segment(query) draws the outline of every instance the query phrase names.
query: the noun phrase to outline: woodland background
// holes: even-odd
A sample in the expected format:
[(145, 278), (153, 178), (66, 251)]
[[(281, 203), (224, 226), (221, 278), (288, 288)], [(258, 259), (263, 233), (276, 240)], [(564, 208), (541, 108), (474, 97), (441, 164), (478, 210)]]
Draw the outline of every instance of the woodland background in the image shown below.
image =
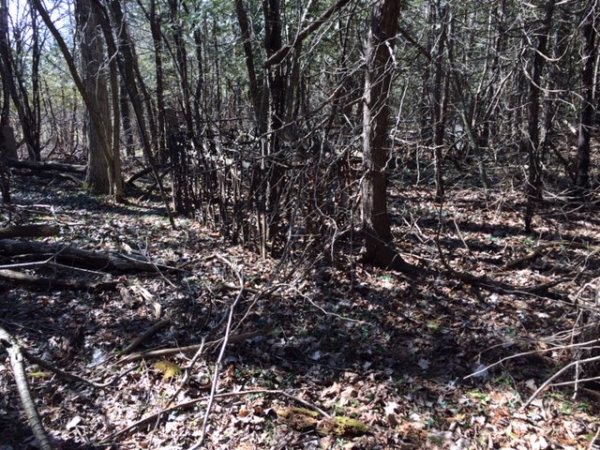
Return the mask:
[(0, 73), (2, 77), (0, 127), (2, 218), (0, 233), (0, 340), (7, 352), (1, 354), (0, 445), (26, 449), (35, 439), (41, 448), (151, 447), (272, 448), (593, 448), (600, 429), (596, 423), (599, 263), (597, 136), (599, 121), (598, 0), (573, 1), (217, 0), (59, 0), (0, 0)]

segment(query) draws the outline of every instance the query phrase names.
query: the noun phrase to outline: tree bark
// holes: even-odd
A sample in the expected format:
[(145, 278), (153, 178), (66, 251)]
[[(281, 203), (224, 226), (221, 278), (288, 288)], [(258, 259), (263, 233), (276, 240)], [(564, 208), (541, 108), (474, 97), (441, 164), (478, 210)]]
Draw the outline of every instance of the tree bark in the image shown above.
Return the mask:
[[(27, 102), (27, 97), (23, 98), (19, 95), (19, 88), (23, 93), (23, 85), (22, 81), (18, 87), (16, 83), (17, 79), (14, 69), (14, 63), (8, 35), (8, 8), (5, 0), (0, 3), (0, 72), (5, 95), (9, 93), (15, 106), (29, 154), (31, 160), (39, 160), (39, 139), (34, 138), (34, 131), (36, 127), (33, 121), (33, 114)], [(2, 119), (3, 125), (8, 125), (9, 106), (7, 97), (5, 98)]]
[(442, 160), (442, 149), (444, 142), (446, 115), (448, 100), (449, 75), (445, 73), (443, 60), (448, 28), (448, 18), (450, 5), (445, 5), (447, 6), (438, 8), (440, 13), (440, 20), (441, 32), (437, 42), (437, 49), (435, 65), (434, 98), (434, 116), (435, 120), (434, 127), (434, 152), (436, 187), (436, 202), (442, 202), (444, 197), (444, 186)]
[[(111, 0), (110, 5), (116, 24), (118, 32), (119, 45), (118, 60), (120, 73), (124, 80), (133, 108), (137, 121), (145, 157), (152, 168), (154, 177), (157, 182), (162, 199), (165, 206), (170, 223), (174, 230), (176, 227), (169, 203), (165, 193), (162, 181), (157, 171), (153, 154), (151, 142), (145, 123), (144, 116), (144, 110), (140, 95), (136, 83), (136, 71), (137, 61), (134, 56), (132, 49), (132, 45), (119, 0)], [(94, 0), (99, 5), (99, 0)]]
[(532, 222), (536, 205), (541, 199), (541, 178), (540, 155), (539, 121), (540, 105), (540, 94), (541, 90), (540, 86), (541, 78), (546, 58), (547, 43), (554, 10), (555, 0), (550, 0), (546, 2), (544, 17), (541, 28), (539, 31), (538, 43), (533, 62), (533, 70), (531, 76), (529, 99), (528, 132), (528, 140), (527, 147), (529, 163), (527, 185), (526, 190), (527, 202), (524, 221), (525, 223), (525, 231), (528, 233), (532, 231)]
[(160, 161), (165, 162), (167, 157), (166, 152), (165, 112), (164, 87), (162, 55), (162, 46), (161, 21), (156, 12), (156, 0), (151, 0), (149, 17), (151, 32), (154, 48), (156, 83), (157, 113), (157, 130), (158, 152)]
[(594, 67), (596, 59), (596, 48), (595, 44), (596, 34), (595, 25), (596, 9), (595, 2), (590, 2), (590, 8), (584, 11), (585, 16), (583, 28), (583, 37), (584, 41), (582, 54), (583, 64), (582, 73), (583, 103), (580, 122), (578, 140), (576, 187), (583, 193), (589, 184), (590, 150), (590, 132), (593, 122), (595, 109), (593, 104), (594, 98)]
[(389, 113), (388, 100), (394, 67), (393, 53), (395, 46), (396, 33), (401, 4), (396, 0), (383, 0), (373, 6), (370, 27), (367, 40), (365, 86), (363, 106), (363, 147), (364, 167), (366, 171), (362, 186), (362, 202), (363, 228), (366, 251), (363, 260), (383, 268), (405, 269), (407, 265), (391, 247), (392, 237), (387, 207), (387, 186), (386, 165), (389, 153), (388, 118)]
[(121, 79), (120, 84), (120, 98), (121, 112), (122, 124), (123, 132), (125, 140), (125, 145), (126, 153), (128, 157), (133, 157), (135, 153), (134, 152), (134, 144), (132, 124), (131, 116), (130, 105), (126, 88), (123, 79)]
[[(90, 117), (88, 128), (88, 168), (86, 176), (86, 182), (91, 192), (98, 194), (110, 194), (112, 181), (109, 176), (110, 160), (107, 156), (111, 153), (110, 143), (113, 130), (110, 126), (110, 107), (107, 83), (107, 74), (103, 66), (105, 54), (104, 42), (97, 16), (89, 0), (76, 0), (76, 7), (77, 25), (79, 36), (83, 81), (85, 88), (96, 111), (104, 119), (99, 124)], [(100, 138), (101, 134), (105, 139)]]
[[(78, 91), (82, 98), (89, 112), (91, 121), (94, 123), (96, 130), (104, 130), (104, 123), (110, 119), (101, 115), (93, 101), (93, 98), (87, 90), (78, 72), (73, 58), (65, 42), (52, 21), (48, 13), (42, 5), (40, 0), (32, 0), (42, 19), (54, 37), (64, 58), (70, 73), (76, 86)], [(109, 138), (103, 133), (98, 133), (97, 137), (100, 141), (100, 147), (110, 150)], [(112, 167), (110, 164), (108, 167)]]
[(248, 76), (250, 94), (256, 122), (262, 132), (264, 132), (260, 126), (262, 114), (261, 113), (261, 90), (258, 84), (254, 62), (254, 54), (251, 39), (251, 32), (249, 22), (243, 0), (236, 0), (236, 13), (240, 27)]

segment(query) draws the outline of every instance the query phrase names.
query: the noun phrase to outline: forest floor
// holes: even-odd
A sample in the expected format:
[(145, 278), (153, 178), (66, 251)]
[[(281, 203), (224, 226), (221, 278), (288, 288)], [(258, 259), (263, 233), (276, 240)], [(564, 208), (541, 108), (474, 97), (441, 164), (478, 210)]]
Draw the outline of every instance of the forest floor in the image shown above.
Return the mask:
[[(119, 205), (75, 191), (71, 182), (32, 178), (15, 178), (12, 222), (60, 224), (61, 235), (36, 241), (55, 242), (92, 250), (144, 255), (164, 265), (183, 267), (182, 271), (159, 270), (151, 273), (112, 273), (118, 289), (102, 292), (33, 289), (0, 281), (0, 326), (16, 337), (29, 352), (66, 371), (102, 384), (124, 373), (111, 387), (99, 388), (66, 380), (28, 362), (28, 380), (45, 428), (56, 449), (188, 449), (200, 440), (208, 398), (220, 347), (210, 345), (191, 369), (188, 380), (171, 405), (194, 401), (130, 432), (114, 435), (139, 420), (162, 411), (182, 384), (193, 352), (120, 364), (121, 352), (140, 335), (162, 319), (171, 321), (143, 341), (137, 350), (193, 345), (222, 338), (239, 283), (235, 272), (221, 257), (243, 272), (246, 290), (235, 308), (231, 336), (256, 332), (254, 338), (227, 344), (221, 364), (218, 387), (206, 429), (205, 448), (230, 449), (342, 448), (347, 449), (590, 449), (599, 433), (600, 386), (592, 381), (580, 384), (574, 401), (574, 385), (548, 387), (524, 410), (525, 401), (554, 373), (575, 360), (596, 355), (593, 349), (564, 348), (570, 344), (598, 338), (596, 294), (600, 289), (600, 225), (597, 212), (589, 207), (567, 207), (556, 200), (538, 210), (535, 236), (522, 233), (523, 196), (506, 188), (490, 191), (488, 198), (468, 186), (452, 188), (441, 213), (429, 186), (395, 192), (390, 201), (397, 245), (406, 260), (423, 268), (420, 277), (355, 265), (337, 270), (323, 262), (312, 265), (289, 260), (284, 267), (240, 246), (234, 246), (191, 220), (178, 219), (178, 231), (172, 231), (159, 203), (136, 206)], [(37, 448), (20, 403), (6, 352), (0, 352), (0, 450)], [(447, 261), (456, 271), (488, 277), (477, 282), (448, 271), (441, 264), (436, 242), (440, 216), (445, 222), (438, 241)], [(331, 416), (357, 419), (341, 429), (330, 424), (316, 408)], [(599, 365), (581, 364), (579, 378), (597, 376)], [(290, 273), (285, 283), (275, 280), (278, 290), (267, 292), (273, 274)], [(576, 372), (570, 367), (555, 383), (573, 380)], [(533, 352), (485, 369), (481, 369), (520, 352)], [(544, 290), (530, 287), (556, 281)]]

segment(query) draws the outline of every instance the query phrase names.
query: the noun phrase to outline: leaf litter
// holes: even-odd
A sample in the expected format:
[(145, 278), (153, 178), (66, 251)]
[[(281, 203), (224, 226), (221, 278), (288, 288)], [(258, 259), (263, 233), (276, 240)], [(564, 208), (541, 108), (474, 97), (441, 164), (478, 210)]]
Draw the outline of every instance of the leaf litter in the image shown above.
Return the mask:
[[(0, 306), (1, 321), (32, 353), (61, 369), (100, 383), (133, 368), (103, 390), (49, 376), (38, 376), (41, 370), (29, 364), (29, 381), (45, 428), (58, 449), (100, 448), (104, 439), (174, 404), (190, 403), (108, 442), (114, 448), (191, 448), (199, 438), (217, 351), (210, 347), (192, 368), (186, 386), (177, 392), (192, 355), (131, 362), (122, 367), (114, 364), (126, 346), (163, 318), (172, 322), (141, 343), (141, 350), (188, 346), (222, 338), (225, 317), (236, 296), (234, 272), (210, 256), (218, 251), (243, 270), (248, 291), (235, 315), (236, 334), (265, 329), (269, 333), (227, 346), (216, 393), (233, 395), (216, 398), (208, 423), (206, 448), (317, 448), (574, 449), (591, 449), (598, 434), (598, 387), (593, 380), (581, 384), (573, 401), (574, 385), (550, 387), (522, 411), (522, 404), (556, 371), (581, 355), (567, 344), (597, 338), (595, 312), (590, 301), (600, 289), (597, 272), (600, 266), (595, 250), (600, 238), (598, 226), (583, 212), (565, 224), (550, 210), (542, 213), (538, 227), (540, 237), (535, 239), (519, 233), (518, 197), (497, 193), (503, 208), (466, 190), (444, 205), (445, 220), (440, 243), (452, 268), (475, 275), (493, 274), (495, 280), (517, 287), (545, 283), (567, 275), (569, 280), (536, 294), (467, 283), (443, 272), (434, 244), (438, 223), (432, 192), (397, 192), (392, 203), (393, 214), (417, 218), (393, 229), (406, 260), (431, 267), (419, 280), (353, 263), (339, 269), (323, 264), (301, 266), (273, 295), (252, 296), (268, 285), (271, 275), (278, 270), (278, 260), (262, 260), (253, 250), (229, 244), (215, 232), (191, 221), (180, 220), (180, 229), (172, 232), (158, 207), (123, 206), (53, 191), (55, 221), (63, 225), (61, 237), (44, 239), (90, 249), (143, 255), (161, 264), (185, 268), (185, 272), (113, 274), (120, 286), (113, 292), (33, 291), (18, 286), (4, 285)], [(5, 450), (36, 448), (21, 411), (9, 364), (3, 353), (0, 362), (0, 444)], [(14, 199), (19, 208), (50, 201), (44, 185)], [(359, 433), (348, 433), (307, 404), (322, 410), (335, 420), (343, 418), (366, 427)], [(311, 411), (305, 428), (281, 417), (279, 411)], [(547, 246), (532, 260), (524, 260), (503, 271), (505, 263), (525, 256), (542, 245)], [(593, 378), (594, 367), (583, 367), (579, 378)], [(42, 214), (27, 213), (26, 221), (38, 220)], [(556, 382), (573, 380), (573, 370)], [(588, 320), (582, 329), (581, 310)], [(522, 358), (506, 358), (522, 352)], [(506, 357), (504, 363), (488, 367)]]

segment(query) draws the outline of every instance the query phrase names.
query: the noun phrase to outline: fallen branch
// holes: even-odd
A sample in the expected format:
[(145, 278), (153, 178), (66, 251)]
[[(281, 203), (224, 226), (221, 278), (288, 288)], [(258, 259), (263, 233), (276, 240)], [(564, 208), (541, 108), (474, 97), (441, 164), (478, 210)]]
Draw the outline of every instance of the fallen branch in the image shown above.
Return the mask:
[(60, 227), (55, 225), (39, 224), (32, 224), (30, 225), (25, 225), (11, 226), (0, 228), (0, 239), (8, 239), (24, 237), (45, 237), (58, 235), (60, 232)]
[(189, 449), (192, 450), (196, 450), (203, 444), (206, 434), (207, 425), (215, 395), (219, 377), (219, 371), (221, 366), (221, 362), (228, 342), (232, 324), (234, 310), (242, 297), (244, 289), (244, 284), (243, 273), (238, 269), (229, 261), (225, 258), (217, 253), (215, 253), (216, 257), (229, 266), (235, 273), (239, 281), (239, 291), (237, 296), (230, 308), (228, 320), (220, 352), (215, 365), (210, 396), (206, 409), (203, 424), (201, 436), (198, 442)]
[(134, 182), (138, 179), (152, 172), (152, 168), (151, 167), (147, 167), (130, 176), (125, 182), (126, 185), (133, 185)]
[(18, 171), (13, 169), (11, 172), (12, 174), (24, 177), (35, 175), (36, 177), (54, 180), (58, 178), (70, 181), (76, 184), (80, 187), (84, 185), (84, 181), (78, 178), (74, 175), (68, 173), (52, 172), (35, 172), (35, 173), (23, 171)]
[[(201, 402), (208, 400), (211, 396), (206, 396), (177, 404), (171, 407), (166, 408), (156, 413), (146, 417), (130, 425), (123, 429), (108, 436), (99, 443), (106, 444), (114, 441), (115, 438), (128, 435), (135, 430), (149, 423), (164, 417), (171, 412), (176, 410), (189, 408)], [(280, 390), (272, 390), (258, 389), (254, 390), (214, 394), (214, 398), (222, 398), (233, 397), (257, 394), (276, 395), (281, 395), (303, 404), (314, 409), (327, 418), (332, 417), (320, 409), (297, 397)]]
[(554, 380), (570, 368), (575, 365), (583, 364), (600, 360), (600, 356), (596, 356), (581, 360), (573, 361), (558, 371), (545, 381), (530, 397), (524, 404), (520, 410), (525, 410), (542, 391), (551, 384), (553, 380)]
[(450, 266), (442, 250), (440, 242), (440, 237), (443, 225), (442, 218), (442, 214), (443, 202), (439, 210), (439, 224), (435, 238), (435, 242), (442, 265), (448, 273), (462, 282), (483, 287), (493, 292), (508, 294), (531, 294), (542, 293), (553, 287), (563, 283), (569, 279), (563, 278), (536, 285), (522, 286), (516, 286), (494, 280), (485, 275), (476, 276), (466, 272), (457, 271)]
[(86, 379), (78, 375), (63, 371), (52, 364), (41, 359), (33, 355), (24, 349), (21, 349), (22, 354), (31, 362), (41, 367), (54, 373), (59, 377), (73, 382), (80, 382), (91, 386), (95, 388), (102, 389), (108, 387), (127, 374), (136, 369), (134, 368), (130, 369), (114, 377), (109, 381), (103, 384), (94, 382)]
[(28, 422), (37, 441), (39, 446), (43, 450), (51, 450), (51, 446), (49, 442), (44, 429), (38, 412), (30, 392), (28, 385), (23, 362), (23, 354), (17, 341), (0, 326), (0, 343), (4, 344), (10, 357), (10, 361), (21, 402), (26, 414)]
[(114, 290), (117, 285), (118, 281), (83, 281), (72, 279), (64, 279), (44, 277), (40, 277), (8, 269), (0, 269), (0, 278), (18, 284), (46, 289), (64, 289), (71, 290), (94, 291), (105, 291)]
[(600, 338), (577, 344), (574, 343), (566, 345), (558, 346), (551, 347), (551, 348), (535, 350), (523, 352), (507, 356), (495, 362), (477, 370), (477, 371), (470, 374), (464, 377), (463, 379), (467, 379), (482, 373), (486, 372), (490, 369), (498, 365), (510, 360), (529, 355), (546, 353), (564, 349), (583, 348), (600, 342)]
[[(186, 354), (192, 354), (196, 352), (200, 349), (202, 344), (198, 344), (182, 347), (159, 349), (146, 351), (132, 354), (123, 358), (118, 361), (118, 364), (124, 364), (142, 359), (162, 357), (177, 355), (181, 353)], [(248, 339), (267, 334), (272, 330), (268, 328), (252, 332), (239, 334), (229, 337), (228, 343), (238, 343)], [(204, 345), (207, 349), (216, 347), (223, 342), (223, 338), (217, 340), (208, 342)]]
[(62, 244), (55, 244), (36, 242), (28, 242), (4, 239), (6, 240), (0, 240), (0, 254), (6, 256), (14, 256), (26, 254), (31, 255), (51, 255), (56, 254), (56, 260), (62, 263), (78, 267), (94, 270), (141, 271), (149, 271), (154, 272), (158, 268), (165, 270), (178, 270), (178, 269), (156, 264), (149, 261), (140, 260), (124, 255), (117, 253), (104, 253), (91, 251), (70, 247), (66, 247)]
[(10, 167), (33, 170), (42, 171), (55, 170), (63, 172), (69, 172), (83, 174), (86, 170), (86, 165), (77, 165), (52, 162), (24, 161), (9, 160), (8, 159), (7, 163)]
[(160, 329), (170, 324), (172, 322), (168, 319), (157, 323), (143, 333), (139, 336), (121, 352), (124, 356), (130, 353), (142, 343), (147, 338), (153, 334)]
[[(143, 201), (149, 197), (154, 190), (158, 187), (159, 187), (158, 180), (157, 182), (156, 178), (152, 185), (148, 187), (146, 191), (141, 196), (137, 198), (138, 203), (139, 202)], [(160, 180), (161, 180), (171, 171), (171, 167), (168, 167), (160, 176)]]

